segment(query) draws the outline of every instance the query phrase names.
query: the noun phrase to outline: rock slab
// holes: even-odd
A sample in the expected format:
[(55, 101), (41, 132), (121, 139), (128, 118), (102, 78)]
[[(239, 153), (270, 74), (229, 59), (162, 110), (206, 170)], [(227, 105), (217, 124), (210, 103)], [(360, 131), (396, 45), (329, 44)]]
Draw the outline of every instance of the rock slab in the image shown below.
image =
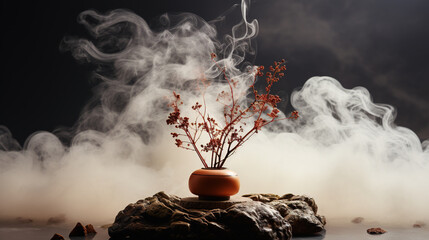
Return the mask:
[(244, 197), (236, 197), (232, 196), (229, 200), (220, 201), (200, 200), (199, 201), (198, 197), (191, 197), (181, 198), (180, 203), (181, 206), (188, 209), (213, 209), (217, 208), (221, 209), (225, 209), (239, 203), (242, 203), (252, 201), (251, 199)]
[[(324, 218), (316, 214), (317, 206), (311, 198), (289, 194), (287, 198), (270, 196), (262, 194), (244, 195), (254, 201), (239, 202), (225, 209), (218, 208), (212, 209), (196, 209), (186, 208), (181, 205), (181, 198), (160, 192), (153, 196), (129, 205), (116, 216), (114, 224), (108, 230), (111, 240), (122, 239), (176, 240), (180, 239), (199, 240), (211, 240), (220, 239), (233, 240), (240, 239), (263, 240), (289, 240), (292, 236), (292, 223), (297, 226), (297, 233), (305, 232), (303, 228), (308, 226), (308, 233), (321, 232), (325, 223)], [(313, 216), (309, 217), (312, 212)]]

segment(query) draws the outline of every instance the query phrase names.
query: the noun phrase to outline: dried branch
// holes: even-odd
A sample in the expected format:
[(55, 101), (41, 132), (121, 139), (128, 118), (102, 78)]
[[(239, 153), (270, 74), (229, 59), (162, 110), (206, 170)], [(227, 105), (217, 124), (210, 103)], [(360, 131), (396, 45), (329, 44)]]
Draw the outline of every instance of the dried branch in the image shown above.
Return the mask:
[[(207, 163), (200, 152), (211, 152), (210, 168), (222, 168), (229, 157), (233, 155), (240, 146), (241, 146), (263, 127), (273, 122), (288, 119), (294, 119), (298, 118), (298, 112), (294, 111), (289, 117), (279, 118), (278, 113), (277, 105), (281, 100), (279, 96), (271, 94), (271, 89), (274, 83), (278, 82), (283, 75), (286, 69), (284, 60), (278, 62), (274, 62), (274, 66), (269, 66), (269, 72), (263, 74), (264, 66), (257, 67), (254, 76), (253, 83), (249, 87), (253, 93), (254, 99), (247, 107), (243, 107), (239, 104), (242, 97), (247, 97), (242, 94), (238, 98), (234, 91), (237, 86), (237, 82), (227, 76), (226, 68), (222, 68), (215, 60), (216, 56), (213, 52), (211, 56), (214, 63), (221, 71), (225, 80), (227, 80), (229, 87), (229, 92), (222, 91), (218, 95), (217, 101), (224, 106), (224, 126), (218, 124), (214, 118), (207, 114), (207, 107), (204, 94), (207, 86), (203, 79), (204, 90), (202, 90), (203, 105), (197, 102), (192, 106), (192, 110), (196, 111), (197, 115), (196, 120), (189, 124), (189, 117), (181, 117), (181, 112), (179, 106), (183, 104), (179, 95), (173, 92), (174, 98), (170, 105), (173, 109), (167, 119), (167, 124), (182, 130), (185, 134), (171, 133), (177, 146), (189, 150), (195, 151), (205, 167), (208, 168)], [(265, 75), (266, 85), (264, 93), (259, 93), (255, 87), (256, 81), (258, 77), (263, 77)], [(203, 133), (207, 134), (209, 140), (206, 144), (202, 144), (198, 147), (198, 141)], [(248, 130), (244, 131), (245, 121), (254, 117), (253, 126)], [(183, 141), (184, 137), (189, 141)]]

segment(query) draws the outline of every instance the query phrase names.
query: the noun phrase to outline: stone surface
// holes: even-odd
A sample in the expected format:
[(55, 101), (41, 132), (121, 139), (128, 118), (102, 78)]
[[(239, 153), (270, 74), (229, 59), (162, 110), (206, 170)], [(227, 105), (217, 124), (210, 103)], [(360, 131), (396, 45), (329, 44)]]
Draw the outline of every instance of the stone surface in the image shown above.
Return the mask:
[(256, 201), (260, 201), (273, 207), (292, 225), (292, 231), (293, 235), (313, 235), (322, 232), (326, 223), (325, 217), (317, 214), (318, 208), (313, 198), (306, 196), (297, 195), (291, 194), (286, 194), (280, 197), (274, 194), (247, 194), (243, 197), (248, 197)]
[(373, 235), (377, 235), (386, 233), (386, 231), (385, 230), (378, 227), (377, 228), (373, 228), (367, 229), (367, 233)]
[(413, 224), (413, 228), (422, 228), (426, 226), (426, 224), (425, 223), (421, 221), (417, 221), (417, 222)]
[[(210, 202), (187, 198), (182, 199), (176, 196), (167, 194), (161, 191), (153, 196), (129, 205), (116, 216), (114, 224), (108, 230), (111, 239), (160, 239), (164, 240), (173, 239), (205, 240), (224, 239), (285, 240), (291, 238), (292, 234), (297, 235), (313, 235), (323, 231), (326, 221), (324, 217), (317, 214), (317, 205), (311, 197), (288, 194), (281, 196), (274, 194), (252, 194), (244, 195), (243, 198), (238, 197), (225, 201)], [(192, 202), (191, 207), (188, 202)]]
[(199, 200), (198, 197), (188, 197), (186, 198), (182, 198), (180, 201), (180, 205), (185, 208), (190, 209), (213, 209), (217, 208), (221, 209), (225, 209), (234, 205), (238, 203), (240, 203), (252, 201), (251, 199), (243, 197), (232, 197), (228, 200), (222, 201)]
[(226, 224), (232, 229), (231, 234), (232, 239), (290, 239), (291, 237), (291, 226), (280, 214), (274, 207), (256, 201), (254, 202), (249, 202), (235, 205), (227, 209), (223, 219)]
[(57, 215), (59, 216), (50, 217), (47, 222), (48, 225), (55, 224), (57, 224), (64, 223), (66, 219), (65, 215)]
[(176, 196), (167, 194), (160, 192), (151, 197), (138, 201), (134, 204), (129, 204), (124, 210), (120, 211), (116, 217), (114, 224), (108, 229), (111, 239), (156, 239), (163, 240), (174, 239), (205, 240), (225, 239), (228, 240), (245, 239), (264, 240), (286, 240), (291, 238), (291, 226), (274, 207), (260, 202), (250, 201), (235, 204), (229, 208), (223, 209), (188, 209), (181, 206), (180, 203), (181, 199)]
[(357, 224), (361, 223), (364, 219), (363, 217), (358, 217), (354, 218), (351, 222)]
[(95, 229), (92, 224), (89, 224), (85, 226), (85, 228), (87, 232), (87, 234), (95, 234), (97, 233)]
[(54, 236), (49, 240), (65, 240), (63, 236), (59, 234), (55, 233), (57, 234), (52, 235)]
[(79, 222), (78, 222), (74, 228), (72, 230), (69, 235), (69, 237), (79, 237), (86, 236), (87, 234), (86, 228)]
[(29, 218), (17, 217), (16, 220), (18, 223), (24, 224), (33, 223), (33, 220)]

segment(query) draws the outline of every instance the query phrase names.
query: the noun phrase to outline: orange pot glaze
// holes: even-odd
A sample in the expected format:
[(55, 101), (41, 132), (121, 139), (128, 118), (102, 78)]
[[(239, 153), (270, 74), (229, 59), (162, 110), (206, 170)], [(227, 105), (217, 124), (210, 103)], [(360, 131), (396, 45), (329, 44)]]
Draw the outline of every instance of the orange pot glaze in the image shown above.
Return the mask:
[(240, 184), (239, 179), (237, 173), (234, 172), (225, 168), (220, 169), (210, 168), (204, 168), (196, 170), (192, 173), (189, 179), (189, 188), (192, 193), (199, 196), (199, 199), (204, 200), (228, 200), (230, 196), (234, 195), (239, 192)]

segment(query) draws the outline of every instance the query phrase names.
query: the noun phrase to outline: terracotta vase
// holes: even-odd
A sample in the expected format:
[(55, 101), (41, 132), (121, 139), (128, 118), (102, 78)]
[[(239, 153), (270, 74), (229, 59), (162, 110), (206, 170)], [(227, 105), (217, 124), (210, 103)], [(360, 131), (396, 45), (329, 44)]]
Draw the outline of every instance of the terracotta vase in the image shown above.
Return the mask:
[(234, 195), (239, 192), (240, 184), (239, 179), (237, 173), (234, 172), (225, 168), (220, 169), (212, 168), (203, 168), (197, 170), (192, 173), (189, 179), (189, 188), (192, 193), (199, 196), (199, 200), (226, 200), (230, 199), (230, 196)]

